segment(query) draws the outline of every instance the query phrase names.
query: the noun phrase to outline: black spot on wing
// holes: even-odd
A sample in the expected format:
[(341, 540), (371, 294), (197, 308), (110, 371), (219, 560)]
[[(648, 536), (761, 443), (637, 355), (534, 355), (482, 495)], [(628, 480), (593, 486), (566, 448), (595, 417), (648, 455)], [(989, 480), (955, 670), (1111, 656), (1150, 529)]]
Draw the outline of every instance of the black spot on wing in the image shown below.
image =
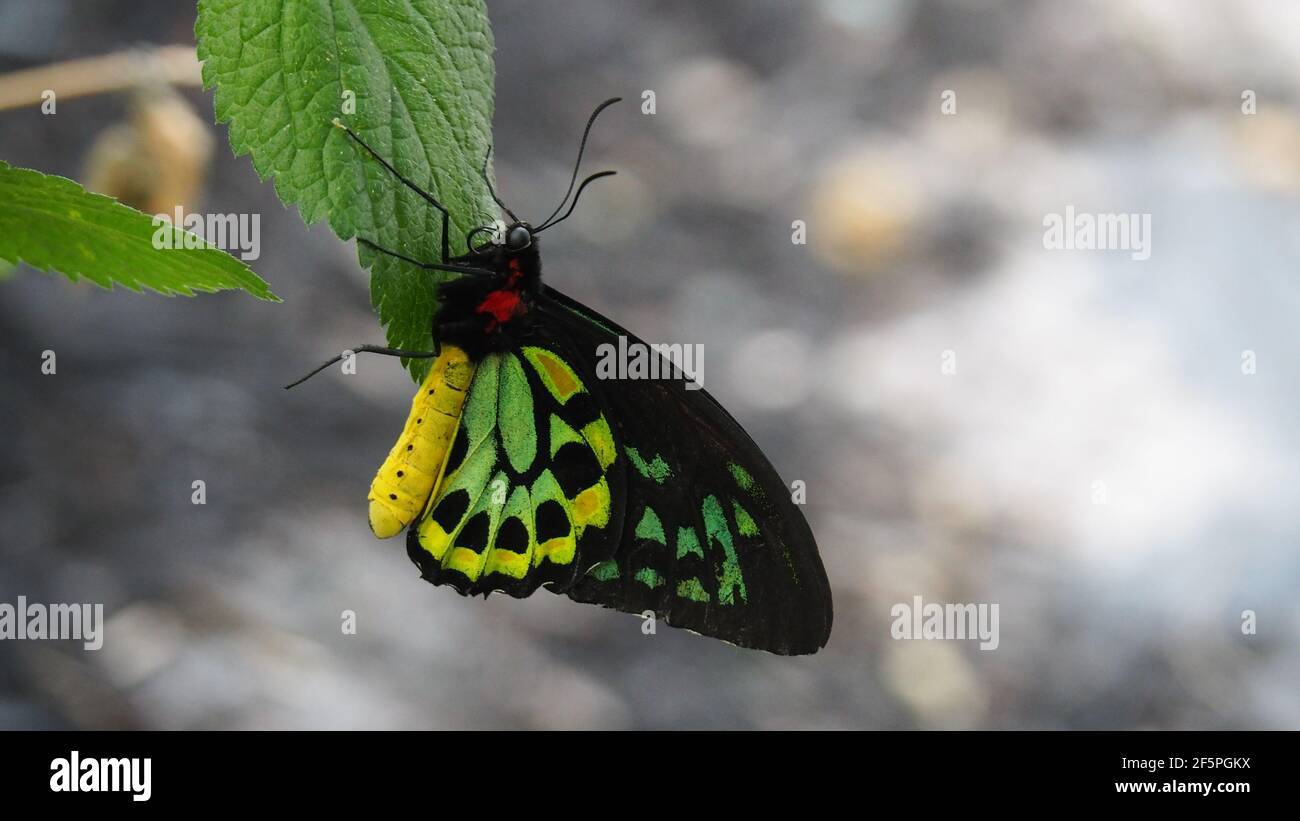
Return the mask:
[(489, 514), (485, 511), (480, 511), (471, 517), (455, 540), (457, 547), (467, 548), (477, 553), (481, 553), (486, 549), (490, 522)]
[(566, 422), (577, 430), (594, 421), (600, 416), (600, 409), (592, 394), (586, 391), (573, 395), (563, 407), (563, 416)]
[(584, 443), (568, 442), (558, 450), (551, 464), (551, 469), (566, 497), (572, 500), (582, 491), (596, 484), (602, 476), (602, 471), (591, 448)]
[(536, 517), (537, 539), (539, 544), (553, 538), (568, 536), (570, 530), (569, 522), (563, 507), (557, 502), (553, 500), (546, 500), (537, 508)]
[(462, 518), (468, 508), (470, 500), (468, 492), (463, 489), (457, 489), (443, 497), (434, 509), (431, 515), (445, 533), (451, 533)]
[(466, 426), (462, 423), (458, 428), (448, 460), (444, 475), (449, 475), (461, 466), (466, 456), (468, 451), (468, 446), (466, 430)]
[(528, 538), (527, 531), (524, 525), (517, 517), (511, 516), (503, 522), (498, 532), (495, 545), (496, 549), (510, 551), (516, 553), (525, 553), (528, 545)]

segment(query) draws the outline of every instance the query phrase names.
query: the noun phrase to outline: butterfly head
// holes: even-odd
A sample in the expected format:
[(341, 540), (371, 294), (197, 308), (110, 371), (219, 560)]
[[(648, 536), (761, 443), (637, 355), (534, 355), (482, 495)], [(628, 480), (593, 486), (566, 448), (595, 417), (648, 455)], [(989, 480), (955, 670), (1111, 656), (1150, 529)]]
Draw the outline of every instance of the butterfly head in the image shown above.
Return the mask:
[[(589, 133), (598, 115), (606, 108), (622, 99), (612, 98), (599, 105), (591, 115), (584, 131), (569, 187), (559, 204), (549, 216), (535, 227), (528, 222), (519, 219), (515, 214), (497, 195), (487, 172), (491, 154), (490, 147), (482, 169), (482, 175), (494, 200), (510, 217), (512, 222), (503, 229), (501, 222), (494, 226), (481, 226), (472, 230), (468, 238), (468, 244), (475, 254), (504, 251), (515, 255), (533, 248), (539, 234), (566, 219), (572, 214), (583, 190), (595, 180), (614, 175), (615, 171), (603, 171), (589, 176), (577, 185), (577, 179)], [(475, 236), (482, 233), (491, 237), (489, 242), (476, 246), (474, 242)]]
[[(467, 235), (467, 243), (474, 256), (499, 255), (517, 255), (532, 249), (537, 239), (537, 230), (529, 223), (517, 220), (510, 224), (498, 223), (494, 226), (481, 226), (474, 229)], [(481, 235), (487, 238), (476, 245), (476, 240)]]

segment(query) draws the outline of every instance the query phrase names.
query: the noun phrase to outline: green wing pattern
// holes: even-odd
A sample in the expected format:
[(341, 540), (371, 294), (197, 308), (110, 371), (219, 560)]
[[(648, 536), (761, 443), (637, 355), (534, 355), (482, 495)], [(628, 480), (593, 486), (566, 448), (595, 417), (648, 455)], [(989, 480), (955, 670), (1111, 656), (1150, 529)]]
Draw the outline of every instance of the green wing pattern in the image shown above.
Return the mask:
[[(827, 643), (832, 621), (831, 591), (811, 531), (785, 483), (746, 432), (705, 390), (687, 390), (682, 381), (623, 380), (594, 382), (614, 423), (627, 467), (624, 523), (617, 550), (566, 591), (571, 598), (637, 613), (652, 612), (667, 623), (744, 646), (785, 654), (813, 653)], [(634, 335), (551, 289), (547, 317), (563, 329), (573, 350), (589, 354), (580, 358), (583, 371), (592, 374), (596, 348), (626, 335), (629, 344), (641, 342)]]
[(513, 351), (489, 354), (478, 363), (440, 486), (416, 526), (408, 530), (408, 552), (429, 582), (451, 585), (464, 594), (487, 593), (498, 590), (525, 597), (543, 583), (564, 588), (611, 554), (622, 521), (623, 471), (611, 425), (584, 383), (560, 352), (540, 346), (525, 346)]

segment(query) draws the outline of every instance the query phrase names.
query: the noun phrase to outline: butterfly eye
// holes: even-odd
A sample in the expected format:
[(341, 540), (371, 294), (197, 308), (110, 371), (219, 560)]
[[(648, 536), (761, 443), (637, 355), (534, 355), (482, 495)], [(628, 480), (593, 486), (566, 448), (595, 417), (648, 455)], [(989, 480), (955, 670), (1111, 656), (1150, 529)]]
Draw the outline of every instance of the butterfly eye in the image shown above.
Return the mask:
[(523, 250), (531, 244), (532, 238), (531, 232), (525, 227), (521, 225), (517, 225), (509, 231), (507, 239), (507, 244), (510, 250), (515, 251)]

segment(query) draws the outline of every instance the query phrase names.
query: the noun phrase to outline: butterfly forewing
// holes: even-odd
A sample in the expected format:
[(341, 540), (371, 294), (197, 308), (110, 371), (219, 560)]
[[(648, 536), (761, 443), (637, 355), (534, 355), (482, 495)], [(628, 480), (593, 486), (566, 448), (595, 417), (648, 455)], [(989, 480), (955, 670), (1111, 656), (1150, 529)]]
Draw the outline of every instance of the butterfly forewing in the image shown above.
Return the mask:
[[(594, 392), (602, 396), (614, 418), (628, 466), (623, 536), (610, 561), (597, 565), (567, 593), (575, 599), (634, 612), (651, 611), (671, 624), (742, 645), (787, 654), (816, 652), (828, 639), (832, 619), (831, 592), (810, 529), (782, 479), (739, 424), (704, 390), (687, 390), (682, 380), (639, 380), (595, 381)], [(579, 354), (584, 372), (593, 373), (597, 347), (622, 335), (637, 345), (638, 338), (599, 315), (550, 289), (546, 311)]]

